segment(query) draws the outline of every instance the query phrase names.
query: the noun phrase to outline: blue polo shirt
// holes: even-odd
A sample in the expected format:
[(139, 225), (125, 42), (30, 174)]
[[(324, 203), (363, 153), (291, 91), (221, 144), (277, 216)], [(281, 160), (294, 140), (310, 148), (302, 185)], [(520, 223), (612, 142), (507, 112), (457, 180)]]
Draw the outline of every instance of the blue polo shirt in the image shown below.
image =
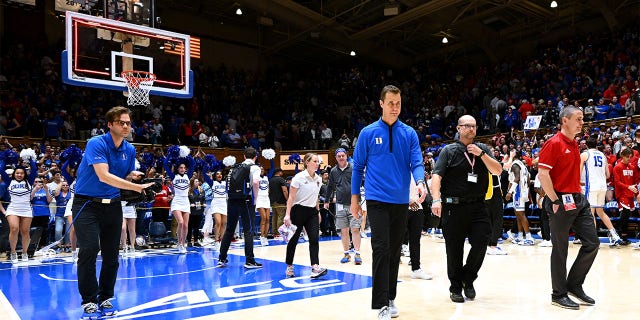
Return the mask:
[(135, 158), (136, 152), (134, 147), (128, 141), (124, 140), (118, 149), (116, 148), (110, 132), (91, 138), (87, 143), (84, 155), (77, 171), (75, 194), (99, 198), (115, 198), (120, 196), (120, 189), (109, 185), (100, 181), (91, 165), (99, 163), (107, 163), (111, 174), (124, 179), (130, 172), (135, 170)]

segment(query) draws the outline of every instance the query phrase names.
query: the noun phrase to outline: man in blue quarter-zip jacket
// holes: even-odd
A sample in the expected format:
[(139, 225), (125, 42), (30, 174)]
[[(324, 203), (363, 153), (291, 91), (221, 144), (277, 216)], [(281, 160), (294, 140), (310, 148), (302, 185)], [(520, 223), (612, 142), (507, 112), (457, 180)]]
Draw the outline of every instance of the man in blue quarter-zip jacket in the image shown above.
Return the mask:
[[(364, 128), (360, 133), (353, 156), (353, 165), (351, 189), (351, 212), (357, 220), (361, 216), (360, 188), (362, 184), (364, 169), (366, 168), (365, 188), (367, 196), (367, 207), (371, 230), (373, 288), (372, 289), (372, 309), (378, 310), (378, 319), (387, 319), (400, 316), (394, 301), (396, 296), (397, 280), (400, 257), (400, 250), (407, 224), (411, 174), (415, 177), (425, 177), (421, 151), (417, 134), (414, 129), (398, 120), (401, 109), (401, 92), (396, 86), (388, 85), (383, 88), (380, 95), (380, 105), (382, 109), (382, 115), (380, 119)], [(416, 181), (420, 197), (419, 202), (423, 202), (426, 195), (426, 188), (423, 178)]]

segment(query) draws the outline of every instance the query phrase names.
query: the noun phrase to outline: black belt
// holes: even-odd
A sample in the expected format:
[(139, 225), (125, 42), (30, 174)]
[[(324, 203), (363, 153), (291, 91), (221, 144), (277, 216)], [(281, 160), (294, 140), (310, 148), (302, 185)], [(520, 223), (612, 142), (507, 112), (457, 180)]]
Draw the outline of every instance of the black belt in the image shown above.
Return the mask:
[(484, 197), (443, 197), (441, 201), (445, 204), (462, 204), (475, 203), (482, 202), (484, 201)]
[(77, 194), (76, 194), (73, 196), (77, 198), (91, 200), (92, 202), (104, 204), (109, 204), (122, 201), (120, 197), (112, 198), (114, 199), (96, 198), (94, 197)]

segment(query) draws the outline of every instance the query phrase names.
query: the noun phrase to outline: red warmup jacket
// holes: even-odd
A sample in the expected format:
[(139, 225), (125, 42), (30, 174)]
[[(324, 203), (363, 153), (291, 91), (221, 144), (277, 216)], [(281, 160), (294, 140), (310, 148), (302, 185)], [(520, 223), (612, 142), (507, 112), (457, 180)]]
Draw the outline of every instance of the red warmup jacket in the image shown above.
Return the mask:
[(617, 198), (620, 197), (633, 198), (636, 194), (629, 190), (628, 187), (631, 185), (637, 185), (640, 180), (640, 175), (638, 171), (638, 167), (633, 165), (632, 161), (629, 161), (629, 163), (625, 164), (620, 160), (615, 166), (613, 170), (614, 184), (615, 194)]

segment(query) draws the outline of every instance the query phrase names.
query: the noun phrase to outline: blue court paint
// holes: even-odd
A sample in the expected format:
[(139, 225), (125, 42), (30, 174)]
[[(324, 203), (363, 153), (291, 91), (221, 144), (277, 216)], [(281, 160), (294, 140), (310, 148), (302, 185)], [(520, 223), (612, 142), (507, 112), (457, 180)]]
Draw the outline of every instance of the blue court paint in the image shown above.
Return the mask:
[[(211, 250), (190, 248), (188, 254), (177, 254), (177, 249), (156, 249), (137, 252), (138, 257), (120, 259), (120, 268), (115, 290), (117, 305), (120, 311), (117, 317), (109, 319), (184, 319), (227, 312), (367, 288), (372, 286), (372, 277), (330, 270), (326, 276), (313, 281), (309, 277), (311, 267), (296, 265), (296, 278), (284, 279), (286, 263), (258, 258), (263, 264), (263, 268), (248, 270), (243, 268), (244, 256), (229, 255), (230, 264), (224, 268), (216, 268), (218, 253)], [(81, 316), (80, 297), (77, 291), (77, 267), (67, 259), (58, 258), (43, 262), (31, 259), (28, 266), (13, 266), (9, 263), (0, 263), (0, 289), (21, 319), (77, 319)]]

